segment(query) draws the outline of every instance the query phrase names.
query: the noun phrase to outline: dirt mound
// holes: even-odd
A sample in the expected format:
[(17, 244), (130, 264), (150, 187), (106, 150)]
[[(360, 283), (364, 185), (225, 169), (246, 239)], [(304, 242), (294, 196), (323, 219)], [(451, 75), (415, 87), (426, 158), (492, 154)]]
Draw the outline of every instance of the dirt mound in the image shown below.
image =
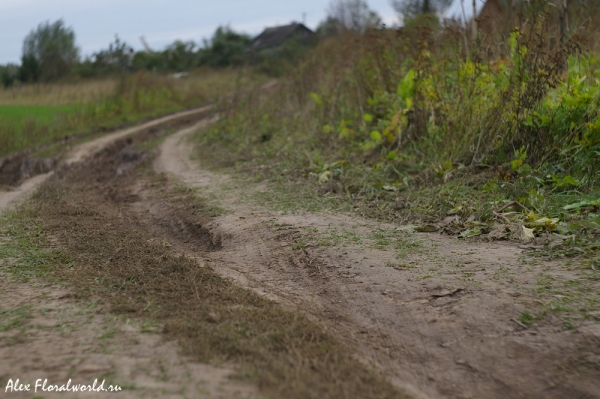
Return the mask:
[[(193, 212), (200, 204), (188, 204), (189, 195), (184, 195), (184, 199), (178, 206), (168, 203), (155, 196), (151, 190), (144, 190), (136, 184), (130, 173), (136, 174), (135, 167), (144, 164), (150, 160), (148, 153), (141, 149), (141, 143), (165, 135), (170, 131), (170, 127), (166, 126), (161, 128), (153, 128), (143, 132), (134, 137), (118, 140), (106, 147), (86, 162), (71, 168), (65, 168), (58, 173), (59, 176), (69, 176), (70, 180), (90, 182), (97, 182), (96, 187), (103, 193), (104, 197), (116, 204), (135, 204), (139, 207), (146, 206), (145, 212), (151, 216), (148, 226), (155, 234), (175, 240), (180, 243), (193, 245), (196, 250), (214, 251), (221, 248), (221, 237), (213, 233), (205, 226), (208, 222), (207, 217)], [(142, 204), (142, 197), (153, 196), (153, 201)]]

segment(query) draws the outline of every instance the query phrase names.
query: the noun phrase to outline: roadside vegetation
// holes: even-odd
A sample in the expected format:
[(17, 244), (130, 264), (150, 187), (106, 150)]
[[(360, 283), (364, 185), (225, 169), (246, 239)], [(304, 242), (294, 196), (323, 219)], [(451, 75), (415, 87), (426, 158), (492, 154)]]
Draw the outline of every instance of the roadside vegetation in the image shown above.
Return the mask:
[(0, 90), (0, 157), (19, 152), (29, 148), (62, 140), (66, 136), (105, 131), (146, 119), (218, 101), (222, 95), (233, 91), (249, 81), (251, 75), (243, 70), (199, 70), (186, 78), (178, 79), (142, 71), (134, 74), (128, 74), (111, 79), (73, 83), (51, 83)]
[(467, 28), (451, 24), (441, 25), (429, 15), (416, 14), (402, 30), (367, 29), (363, 32), (349, 29), (324, 41), (280, 81), (279, 90), (270, 95), (257, 91), (244, 96), (216, 126), (197, 135), (197, 153), (209, 166), (250, 173), (255, 179), (278, 182), (281, 189), (294, 197), (314, 200), (317, 193), (329, 205), (334, 202), (368, 216), (417, 225), (423, 231), (442, 231), (465, 238), (513, 239), (525, 242), (545, 256), (576, 256), (576, 266), (596, 273), (599, 267), (600, 199), (600, 116), (598, 107), (600, 83), (600, 55), (593, 39), (598, 33), (587, 22), (590, 15), (600, 16), (598, 6), (589, 1), (573, 5), (569, 10), (570, 30), (561, 36), (560, 18), (552, 2), (543, 0), (521, 4), (519, 18), (505, 21), (504, 29), (493, 36), (481, 31), (473, 41)]

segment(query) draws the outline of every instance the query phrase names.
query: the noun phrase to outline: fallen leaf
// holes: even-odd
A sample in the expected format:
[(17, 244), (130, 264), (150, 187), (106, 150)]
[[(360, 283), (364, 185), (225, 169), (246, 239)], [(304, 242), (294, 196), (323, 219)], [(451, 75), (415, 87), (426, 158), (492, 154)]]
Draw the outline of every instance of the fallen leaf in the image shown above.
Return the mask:
[(482, 232), (481, 228), (477, 227), (474, 227), (476, 228), (466, 230), (462, 232), (459, 236), (462, 238), (466, 238), (478, 236), (482, 234)]
[(559, 218), (552, 219), (545, 217), (543, 217), (536, 220), (530, 222), (526, 224), (526, 226), (537, 231), (545, 230), (548, 231), (553, 231), (557, 229), (557, 225), (559, 221)]
[(538, 219), (533, 211), (530, 211), (530, 212), (526, 218), (525, 217), (525, 222), (534, 222)]
[(520, 239), (525, 242), (527, 242), (531, 241), (535, 239), (534, 230), (526, 227), (525, 226), (521, 226), (521, 234)]
[(331, 173), (330, 171), (326, 171), (321, 174), (320, 175), (318, 181), (322, 184), (328, 182), (330, 179)]
[(596, 207), (600, 206), (600, 200), (585, 200), (580, 202), (564, 206), (563, 209), (566, 210), (572, 210), (579, 209), (585, 207)]
[(503, 224), (495, 223), (492, 227), (492, 228), (489, 234), (488, 233), (488, 238), (493, 239), (499, 240), (507, 238), (510, 233), (510, 229), (505, 225)]
[(436, 226), (431, 224), (427, 224), (425, 225), (417, 226), (415, 227), (415, 231), (420, 232), (435, 232), (439, 230), (439, 227)]

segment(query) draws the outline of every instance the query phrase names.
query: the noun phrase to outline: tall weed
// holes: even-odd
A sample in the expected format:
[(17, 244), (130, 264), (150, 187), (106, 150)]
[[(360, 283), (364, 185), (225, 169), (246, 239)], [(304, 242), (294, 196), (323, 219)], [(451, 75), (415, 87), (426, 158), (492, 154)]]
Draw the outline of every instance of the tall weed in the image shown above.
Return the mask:
[[(489, 43), (482, 38), (465, 46), (465, 32), (456, 26), (436, 29), (422, 27), (400, 30), (374, 30), (361, 35), (349, 33), (324, 41), (281, 81), (279, 92), (269, 97), (256, 91), (245, 96), (223, 121), (201, 139), (208, 158), (219, 165), (252, 164), (266, 170), (286, 171), (288, 175), (310, 177), (321, 183), (339, 181), (343, 191), (368, 195), (390, 185), (397, 189), (408, 184), (430, 182), (458, 168), (505, 168), (515, 175), (554, 168), (558, 174), (578, 173), (577, 179), (593, 179), (596, 168), (587, 166), (583, 157), (597, 157), (596, 130), (594, 53), (582, 55), (585, 43), (575, 34), (560, 42), (553, 27), (555, 15), (547, 1), (536, 1), (521, 12), (522, 26), (506, 30), (505, 42), (497, 43), (496, 57), (489, 57)], [(573, 85), (580, 81), (586, 84), (585, 89)], [(557, 164), (564, 165), (558, 173)]]

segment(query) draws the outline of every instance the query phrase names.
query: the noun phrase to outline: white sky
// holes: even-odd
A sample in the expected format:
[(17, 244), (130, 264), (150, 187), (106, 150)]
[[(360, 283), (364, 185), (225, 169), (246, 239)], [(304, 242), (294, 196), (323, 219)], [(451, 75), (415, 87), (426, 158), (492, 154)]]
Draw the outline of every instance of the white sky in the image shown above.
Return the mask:
[[(116, 33), (123, 40), (137, 49), (141, 49), (139, 35), (144, 35), (151, 48), (158, 50), (177, 39), (194, 41), (199, 45), (202, 39), (210, 37), (219, 25), (228, 24), (235, 30), (254, 35), (259, 33), (266, 27), (302, 20), (302, 13), (307, 12), (307, 25), (314, 29), (325, 17), (329, 0), (305, 0), (301, 1), (271, 0), (249, 1), (245, 0), (50, 0), (0, 0), (0, 64), (19, 62), (24, 37), (41, 22), (62, 19), (75, 30), (77, 43), (85, 56), (102, 49), (106, 49)], [(388, 0), (368, 0), (370, 7), (379, 13), (386, 24), (391, 25), (397, 20)]]

